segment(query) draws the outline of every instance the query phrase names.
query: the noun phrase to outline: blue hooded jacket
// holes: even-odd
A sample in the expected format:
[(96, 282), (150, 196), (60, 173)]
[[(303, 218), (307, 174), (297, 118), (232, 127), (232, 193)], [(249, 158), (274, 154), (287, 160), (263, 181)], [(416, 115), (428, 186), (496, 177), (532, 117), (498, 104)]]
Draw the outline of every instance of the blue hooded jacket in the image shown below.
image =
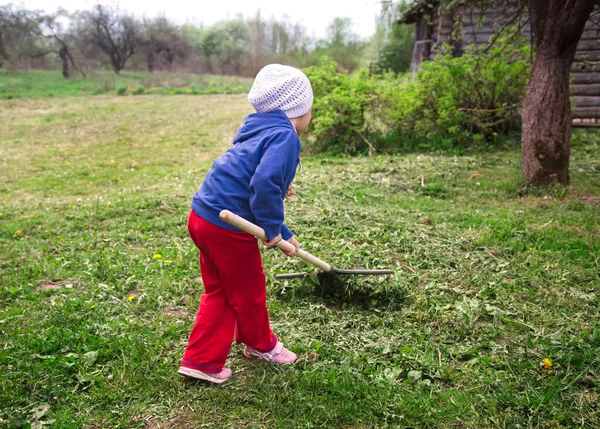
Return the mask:
[(283, 201), (287, 191), (295, 175), (299, 160), (301, 144), (293, 125), (282, 110), (276, 110), (268, 113), (255, 113), (247, 116), (233, 140), (233, 146), (224, 154), (215, 160), (200, 188), (193, 197), (192, 209), (198, 216), (218, 226), (231, 230), (240, 231), (219, 218), (220, 210), (227, 209), (264, 229), (268, 238), (272, 239), (281, 233), (283, 238), (287, 240), (293, 235), (284, 223), (284, 208)]

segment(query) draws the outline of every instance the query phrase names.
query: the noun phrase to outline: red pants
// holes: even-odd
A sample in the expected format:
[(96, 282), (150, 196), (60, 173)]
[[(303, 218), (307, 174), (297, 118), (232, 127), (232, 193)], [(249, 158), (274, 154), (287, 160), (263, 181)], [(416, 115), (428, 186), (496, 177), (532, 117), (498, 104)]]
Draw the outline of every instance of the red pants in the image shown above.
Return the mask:
[(271, 351), (278, 342), (270, 327), (266, 303), (266, 277), (264, 273), (257, 239), (249, 234), (225, 229), (208, 222), (197, 216), (192, 210), (188, 220), (188, 231), (193, 241), (200, 250), (200, 265), (204, 289), (196, 319), (181, 364), (187, 367), (210, 373), (217, 373), (222, 370), (231, 347), (235, 330), (236, 340), (263, 352)]

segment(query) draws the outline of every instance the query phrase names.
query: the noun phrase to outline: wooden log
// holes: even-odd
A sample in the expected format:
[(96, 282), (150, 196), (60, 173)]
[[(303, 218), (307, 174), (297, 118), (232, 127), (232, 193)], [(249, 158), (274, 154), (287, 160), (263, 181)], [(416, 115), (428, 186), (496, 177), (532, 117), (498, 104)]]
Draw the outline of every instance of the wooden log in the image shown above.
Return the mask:
[(473, 7), (465, 9), (465, 15), (467, 16), (471, 15), (475, 16), (488, 15), (505, 17), (508, 16), (512, 16), (518, 10), (516, 6), (494, 5), (495, 6), (483, 7), (485, 8), (477, 7)]
[(454, 20), (452, 16), (453, 15), (442, 15), (440, 18), (443, 26), (448, 26), (452, 27), (454, 24)]
[(484, 44), (488, 42), (492, 36), (492, 34), (476, 34), (474, 35), (470, 33), (464, 33), (463, 36), (463, 41), (469, 44), (477, 43), (478, 44)]
[[(506, 26), (506, 22), (481, 23), (477, 22), (473, 23), (468, 22), (464, 22), (462, 28), (463, 26), (464, 31), (487, 32), (492, 33), (500, 30)], [(530, 32), (531, 28), (529, 24), (524, 24), (521, 28), (522, 31)]]
[(577, 51), (600, 51), (600, 38), (599, 38), (595, 40), (580, 40), (577, 46)]
[(587, 84), (589, 85), (581, 84), (571, 84), (570, 87), (571, 94), (575, 96), (600, 96), (600, 83), (595, 84)]
[(574, 62), (571, 66), (571, 72), (580, 73), (600, 73), (600, 62)]
[(530, 24), (526, 22), (526, 17), (520, 17), (516, 19), (512, 19), (512, 16), (505, 16), (501, 15), (495, 16), (472, 16), (464, 15), (461, 23), (465, 26), (485, 26), (502, 27), (506, 25), (511, 21), (515, 24), (519, 24), (524, 28), (530, 29)]
[(575, 102), (575, 106), (576, 108), (599, 107), (600, 109), (600, 96), (576, 96), (578, 97), (574, 97)]
[(576, 118), (600, 118), (600, 107), (588, 107), (586, 108), (576, 108), (572, 113), (573, 117)]
[(590, 122), (586, 123), (580, 122), (582, 123), (573, 123), (573, 126), (576, 127), (600, 127), (600, 121), (598, 120), (594, 121), (596, 122)]
[(575, 55), (575, 61), (600, 61), (600, 50), (596, 50), (592, 51), (584, 50), (586, 51), (577, 51)]
[(600, 28), (588, 28), (590, 29), (585, 29), (581, 36), (580, 41), (589, 40), (599, 40), (600, 38)]
[(465, 25), (462, 27), (462, 31), (466, 34), (474, 34), (472, 33), (479, 34), (492, 34), (498, 31), (502, 28), (502, 26), (496, 27), (494, 27), (490, 25), (486, 25), (479, 27), (475, 25)]
[(595, 84), (600, 83), (600, 73), (575, 73), (571, 72), (570, 76), (572, 84)]

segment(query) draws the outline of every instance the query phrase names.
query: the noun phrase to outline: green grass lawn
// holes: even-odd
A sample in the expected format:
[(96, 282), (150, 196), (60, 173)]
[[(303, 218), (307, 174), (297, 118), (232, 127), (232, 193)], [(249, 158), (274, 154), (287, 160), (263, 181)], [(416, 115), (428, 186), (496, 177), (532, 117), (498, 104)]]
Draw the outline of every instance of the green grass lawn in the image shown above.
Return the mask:
[(575, 132), (571, 166), (572, 186), (529, 190), (521, 179), (519, 149), (456, 156), (428, 154), (393, 155), (358, 158), (305, 157), (294, 185), (298, 200), (286, 204), (288, 223), (305, 249), (340, 268), (393, 268), (396, 274), (388, 278), (352, 278), (324, 288), (314, 276), (301, 280), (275, 281), (276, 273), (312, 270), (305, 263), (272, 250), (264, 250), (270, 313), (274, 332), (300, 357), (296, 365), (282, 367), (243, 358), (241, 345), (233, 346), (228, 364), (234, 371), (233, 379), (221, 386), (186, 380), (176, 374), (202, 290), (195, 248), (185, 232), (190, 200), (215, 157), (224, 151), (249, 108), (244, 95), (165, 96), (151, 95), (123, 97), (102, 96), (0, 101), (0, 416), (0, 426), (76, 428), (318, 427), (349, 428), (394, 427), (430, 428), (600, 427), (600, 132)]
[(64, 79), (61, 72), (36, 70), (26, 71), (9, 71), (0, 69), (0, 99), (14, 99), (28, 97), (63, 97), (108, 94), (131, 95), (154, 94), (189, 94), (193, 95), (229, 93), (227, 94), (247, 93), (251, 87), (252, 79), (229, 76), (183, 74), (159, 72), (153, 74), (142, 72), (132, 72), (124, 71), (118, 74), (108, 71), (92, 72), (84, 78), (78, 75), (69, 79)]

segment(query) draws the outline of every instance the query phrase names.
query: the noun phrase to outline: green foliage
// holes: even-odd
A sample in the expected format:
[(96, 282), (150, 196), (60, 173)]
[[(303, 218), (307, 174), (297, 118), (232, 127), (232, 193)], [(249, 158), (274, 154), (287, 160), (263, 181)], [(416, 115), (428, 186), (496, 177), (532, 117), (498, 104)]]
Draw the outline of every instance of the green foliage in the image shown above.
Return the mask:
[(385, 38), (382, 44), (377, 51), (377, 55), (374, 70), (377, 74), (387, 71), (391, 71), (397, 73), (403, 73), (409, 70), (415, 41), (415, 24), (398, 24), (398, 19), (411, 7), (406, 1), (402, 1), (395, 5), (389, 5), (387, 13), (383, 14), (381, 18), (381, 24), (385, 29)]
[(368, 71), (363, 69), (353, 76), (338, 71), (336, 63), (330, 57), (323, 57), (319, 66), (310, 67), (304, 70), (311, 82), (315, 100), (313, 106), (313, 118), (307, 133), (312, 135), (307, 146), (309, 150), (322, 151), (352, 153), (365, 150), (367, 143), (364, 133), (366, 133), (368, 111), (374, 100), (375, 88), (372, 80), (368, 75)]
[(349, 18), (335, 18), (330, 24), (327, 30), (327, 39), (319, 40), (313, 54), (314, 58), (320, 58), (323, 56), (328, 56), (338, 63), (339, 67), (347, 71), (352, 71), (357, 69), (361, 61), (362, 54), (366, 46), (366, 42), (360, 39), (358, 35), (353, 32), (353, 21)]
[(209, 58), (216, 58), (221, 68), (221, 72), (234, 72), (239, 75), (248, 52), (250, 27), (244, 21), (238, 20), (232, 21), (222, 21), (213, 25), (202, 32), (201, 45), (204, 55)]
[(376, 72), (392, 71), (396, 73), (402, 73), (409, 70), (415, 38), (415, 32), (414, 25), (395, 25), (392, 28), (379, 54), (375, 69)]
[(529, 73), (529, 46), (525, 40), (516, 39), (510, 44), (504, 39), (499, 39), (493, 46), (478, 51), (471, 46), (464, 55), (458, 58), (452, 57), (450, 45), (443, 48), (445, 52), (437, 55), (435, 61), (423, 63), (415, 78), (398, 87), (391, 85), (382, 93), (382, 98), (388, 109), (390, 125), (399, 133), (410, 134), (423, 138), (429, 138), (433, 136), (446, 136), (455, 141), (455, 145), (463, 147), (475, 144), (487, 143), (493, 145), (497, 134), (509, 132), (519, 116), (519, 108), (524, 97)]
[(485, 145), (497, 147), (504, 144), (511, 132), (519, 130), (519, 109), (524, 96), (529, 73), (529, 46), (524, 39), (501, 37), (491, 46), (477, 52), (472, 47), (460, 58), (453, 57), (449, 46), (444, 47), (445, 53), (438, 54), (435, 61), (424, 62), (414, 78), (398, 77), (391, 73), (371, 77), (365, 69), (351, 75), (339, 72), (331, 59), (324, 59), (321, 65), (305, 70), (315, 87), (313, 123), (309, 131), (309, 146), (317, 151), (342, 151), (346, 153), (360, 153), (369, 150), (395, 150), (432, 149), (453, 150)]

